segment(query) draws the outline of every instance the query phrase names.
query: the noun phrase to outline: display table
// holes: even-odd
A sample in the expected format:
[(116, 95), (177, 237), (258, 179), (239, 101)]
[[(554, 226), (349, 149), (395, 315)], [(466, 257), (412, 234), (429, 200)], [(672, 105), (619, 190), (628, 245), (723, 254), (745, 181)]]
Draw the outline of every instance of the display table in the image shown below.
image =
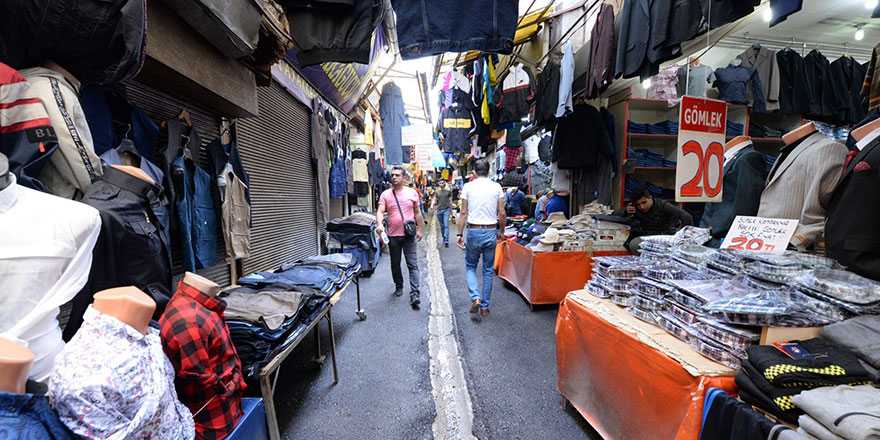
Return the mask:
[(512, 240), (505, 240), (496, 247), (495, 269), (500, 277), (513, 285), (532, 306), (536, 304), (559, 304), (568, 292), (582, 289), (592, 276), (592, 257), (628, 255), (627, 251), (562, 252), (536, 253)]
[(736, 371), (704, 357), (659, 327), (641, 321), (610, 301), (594, 297), (581, 290), (567, 294), (560, 307), (556, 327), (558, 390), (598, 432), (604, 439), (675, 440), (697, 440), (700, 434), (704, 396), (709, 387), (717, 387), (734, 394), (737, 389), (733, 379)]

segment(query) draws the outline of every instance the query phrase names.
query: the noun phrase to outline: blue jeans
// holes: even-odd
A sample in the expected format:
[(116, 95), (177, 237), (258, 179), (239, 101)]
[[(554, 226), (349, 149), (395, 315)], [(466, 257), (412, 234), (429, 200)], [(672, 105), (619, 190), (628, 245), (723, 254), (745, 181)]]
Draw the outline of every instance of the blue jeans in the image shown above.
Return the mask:
[[(484, 229), (468, 228), (467, 233), (465, 261), (466, 265), (466, 278), (471, 301), (480, 299), (482, 308), (488, 310), (494, 274), (494, 261), (496, 245), (497, 229)], [(477, 267), (482, 254), (482, 295), (478, 286)]]
[(449, 228), (450, 208), (436, 210), (436, 214), (440, 224), (443, 243), (449, 243)]

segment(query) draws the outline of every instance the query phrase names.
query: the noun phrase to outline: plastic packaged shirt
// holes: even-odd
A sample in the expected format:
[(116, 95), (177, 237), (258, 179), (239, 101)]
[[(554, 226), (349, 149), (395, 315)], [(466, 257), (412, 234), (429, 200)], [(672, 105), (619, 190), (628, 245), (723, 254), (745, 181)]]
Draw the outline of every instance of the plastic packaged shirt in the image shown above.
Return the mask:
[(717, 362), (734, 369), (739, 369), (741, 366), (741, 361), (744, 356), (740, 357), (736, 353), (725, 348), (718, 344), (704, 338), (692, 337), (688, 342), (692, 348), (704, 356)]
[(734, 326), (702, 316), (699, 320), (698, 326), (704, 335), (716, 341), (722, 345), (744, 352), (746, 348), (752, 345), (757, 344), (760, 338), (760, 329), (740, 326)]
[(699, 335), (698, 331), (684, 322), (676, 318), (668, 312), (663, 312), (658, 315), (658, 320), (661, 327), (674, 336), (683, 341), (688, 342), (691, 337)]
[(633, 303), (634, 307), (640, 308), (645, 311), (656, 312), (660, 312), (666, 309), (666, 305), (664, 300), (655, 298), (648, 296), (638, 294), (634, 296)]
[(801, 286), (817, 291), (836, 300), (861, 306), (871, 306), (880, 305), (880, 284), (850, 272), (830, 269), (815, 269), (802, 272), (799, 276), (795, 278), (795, 282)]
[(627, 308), (627, 311), (637, 318), (648, 323), (655, 325), (659, 325), (658, 317), (655, 312), (643, 310), (635, 306)]
[(666, 284), (660, 283), (644, 277), (636, 277), (631, 283), (631, 289), (636, 293), (655, 298), (662, 298), (671, 292), (674, 288)]

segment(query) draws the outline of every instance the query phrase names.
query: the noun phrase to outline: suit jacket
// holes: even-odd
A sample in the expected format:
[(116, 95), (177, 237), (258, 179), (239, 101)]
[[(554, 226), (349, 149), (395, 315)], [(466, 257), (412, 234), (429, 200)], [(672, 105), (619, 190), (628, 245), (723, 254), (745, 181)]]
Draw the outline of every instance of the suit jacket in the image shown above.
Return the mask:
[(804, 58), (807, 81), (806, 86), (810, 88), (811, 104), (810, 114), (814, 116), (823, 117), (830, 117), (836, 115), (835, 103), (837, 99), (830, 85), (830, 63), (825, 56), (815, 48)]
[(755, 216), (758, 212), (761, 197), (767, 177), (766, 163), (762, 154), (756, 151), (753, 146), (748, 146), (739, 151), (723, 168), (723, 194), (721, 203), (707, 203), (701, 222), (700, 227), (711, 228), (711, 236), (721, 239), (725, 237), (737, 215), (748, 216)]
[[(761, 80), (766, 104), (766, 111), (778, 110), (780, 106), (779, 102), (780, 74), (775, 51), (765, 48), (760, 47), (757, 49), (751, 47), (736, 57), (742, 61), (743, 66), (755, 68)], [(754, 100), (750, 92), (748, 96), (750, 102)]]
[(615, 75), (617, 77), (631, 78), (639, 75), (647, 54), (647, 48), (650, 37), (650, 0), (626, 0), (619, 16), (621, 22), (617, 49)]
[(828, 207), (826, 229), (826, 253), (857, 274), (880, 281), (880, 165), (880, 137), (869, 144), (854, 157), (846, 168), (838, 186), (833, 193)]
[(865, 112), (861, 102), (861, 91), (865, 76), (865, 72), (859, 63), (850, 58), (842, 56), (830, 64), (830, 79), (829, 83), (833, 88), (833, 94), (836, 98), (836, 118), (841, 121), (849, 123), (856, 123), (865, 118)]
[(771, 176), (761, 196), (758, 216), (771, 218), (794, 219), (800, 221), (790, 243), (802, 251), (814, 243), (825, 227), (825, 212), (843, 170), (847, 151), (844, 144), (826, 139), (821, 132), (816, 132), (809, 136), (783, 160), (778, 160), (770, 172)]
[(700, 0), (703, 17), (709, 22), (712, 30), (739, 19), (753, 12), (755, 7), (760, 4), (760, 0)]
[(655, 48), (661, 45), (665, 47), (674, 47), (692, 39), (698, 35), (706, 32), (707, 22), (703, 18), (700, 0), (653, 0), (657, 6), (658, 16), (657, 27), (651, 31), (661, 37), (654, 41)]
[(811, 88), (807, 86), (807, 80), (804, 59), (796, 52), (788, 47), (776, 53), (777, 63), (779, 70), (779, 103), (782, 113), (789, 115), (794, 114), (806, 114), (810, 112), (811, 98)]
[(615, 64), (614, 35), (614, 18), (613, 7), (607, 3), (603, 3), (600, 8), (596, 23), (591, 32), (590, 47), (590, 58), (587, 75), (585, 92), (587, 99), (594, 99), (599, 97), (613, 81)]

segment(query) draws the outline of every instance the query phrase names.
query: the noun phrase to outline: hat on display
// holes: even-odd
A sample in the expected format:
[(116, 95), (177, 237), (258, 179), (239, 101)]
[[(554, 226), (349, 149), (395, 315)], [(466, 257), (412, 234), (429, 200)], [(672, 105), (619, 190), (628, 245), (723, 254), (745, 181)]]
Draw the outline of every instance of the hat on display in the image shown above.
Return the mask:
[(559, 229), (558, 234), (560, 238), (560, 240), (575, 240), (577, 239), (577, 235), (575, 231), (571, 229)]
[(544, 252), (554, 252), (556, 247), (552, 244), (538, 243), (538, 244), (531, 248), (533, 252), (537, 253)]
[(555, 222), (562, 221), (564, 225), (567, 220), (563, 212), (559, 211), (551, 213), (550, 213), (547, 218), (542, 222), (546, 224), (551, 224)]
[(551, 245), (556, 244), (560, 242), (559, 230), (551, 227), (546, 230), (542, 238), (540, 239), (540, 243), (545, 244)]

